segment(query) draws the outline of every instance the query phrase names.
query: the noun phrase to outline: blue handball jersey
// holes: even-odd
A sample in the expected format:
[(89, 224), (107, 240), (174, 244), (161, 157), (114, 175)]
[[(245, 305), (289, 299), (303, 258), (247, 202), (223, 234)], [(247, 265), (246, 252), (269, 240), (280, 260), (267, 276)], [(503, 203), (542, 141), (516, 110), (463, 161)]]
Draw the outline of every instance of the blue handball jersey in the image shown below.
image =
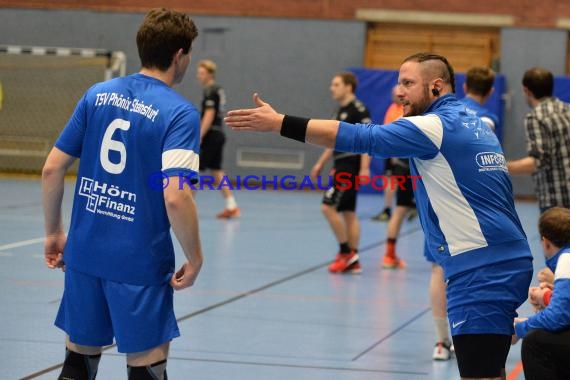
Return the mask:
[(555, 255), (546, 261), (547, 266), (555, 273), (554, 287), (549, 305), (543, 310), (524, 321), (515, 325), (516, 334), (522, 339), (530, 330), (539, 329), (556, 332), (570, 328), (570, 246), (565, 246)]
[(426, 239), (426, 246), (438, 264), (444, 267), (446, 278), (483, 266), (520, 258), (532, 258), (526, 237), (515, 209), (511, 183), (501, 146), (495, 134), (480, 118), (467, 111), (465, 105), (456, 99), (454, 95), (446, 95), (434, 101), (423, 116), (405, 117), (386, 125), (363, 124), (351, 125), (341, 122), (336, 141), (335, 150), (364, 153), (383, 158), (393, 157), (410, 158), (410, 167), (412, 176), (420, 176), (416, 183), (415, 196), (421, 222)]
[(473, 99), (468, 97), (463, 97), (460, 101), (465, 104), (467, 112), (479, 117), (490, 127), (497, 132), (500, 130), (499, 119), (497, 115), (493, 113)]
[(174, 252), (170, 232), (170, 225), (165, 207), (161, 176), (182, 176), (185, 183), (193, 182), (197, 179), (199, 164), (199, 114), (195, 107), (160, 80), (139, 73), (93, 85), (80, 99), (72, 116), (55, 145), (59, 150), (80, 159), (70, 227), (64, 257), (67, 266), (77, 271), (119, 282), (144, 285), (158, 284), (167, 281), (174, 271)]

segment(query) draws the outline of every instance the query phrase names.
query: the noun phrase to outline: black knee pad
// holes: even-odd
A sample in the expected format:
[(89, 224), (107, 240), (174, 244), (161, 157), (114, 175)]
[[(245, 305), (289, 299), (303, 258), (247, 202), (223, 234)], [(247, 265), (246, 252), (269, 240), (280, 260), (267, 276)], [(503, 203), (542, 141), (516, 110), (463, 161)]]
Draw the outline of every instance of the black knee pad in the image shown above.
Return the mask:
[(167, 360), (166, 359), (147, 366), (127, 366), (128, 374), (128, 380), (167, 380), (166, 365)]
[(96, 377), (101, 354), (95, 355), (85, 355), (66, 349), (66, 356), (62, 370), (57, 380), (94, 380)]

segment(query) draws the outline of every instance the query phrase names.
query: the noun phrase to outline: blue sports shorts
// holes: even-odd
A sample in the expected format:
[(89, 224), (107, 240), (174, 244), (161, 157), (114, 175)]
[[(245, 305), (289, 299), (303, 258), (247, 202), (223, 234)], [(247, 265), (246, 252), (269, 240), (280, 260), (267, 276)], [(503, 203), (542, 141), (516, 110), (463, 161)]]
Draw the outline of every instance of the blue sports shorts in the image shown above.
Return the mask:
[(119, 353), (132, 353), (144, 351), (158, 346), (180, 336), (173, 308), (173, 289), (168, 282), (160, 285), (146, 286), (128, 284), (111, 281), (74, 271), (68, 268), (65, 273), (64, 292), (56, 319), (55, 325), (66, 332), (73, 343), (90, 346), (103, 346), (112, 344), (115, 337)]
[(463, 334), (497, 334), (510, 335), (514, 334), (513, 320), (518, 315), (516, 311), (527, 299), (533, 272), (532, 260), (527, 257), (489, 265), (456, 275), (448, 280), (447, 289), (447, 305), (448, 315), (452, 336)]

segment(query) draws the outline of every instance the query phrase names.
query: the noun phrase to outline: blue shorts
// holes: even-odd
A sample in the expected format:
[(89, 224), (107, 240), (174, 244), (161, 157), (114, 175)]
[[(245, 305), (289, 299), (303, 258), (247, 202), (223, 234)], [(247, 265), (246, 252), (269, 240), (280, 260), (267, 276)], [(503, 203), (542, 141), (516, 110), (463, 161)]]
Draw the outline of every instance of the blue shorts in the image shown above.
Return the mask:
[(528, 258), (523, 258), (486, 266), (454, 276), (448, 280), (447, 289), (447, 305), (449, 322), (452, 336), (463, 334), (497, 334), (510, 335), (514, 334), (513, 319), (517, 316), (516, 309), (526, 301), (533, 272), (532, 260)]
[(431, 252), (430, 252), (428, 248), (427, 242), (424, 238), (424, 256), (428, 262), (432, 263), (433, 264), (437, 264), (437, 263)]
[(55, 325), (65, 331), (73, 343), (90, 346), (103, 346), (112, 344), (115, 337), (119, 353), (132, 353), (144, 351), (158, 346), (180, 336), (173, 308), (173, 289), (169, 283), (151, 286), (132, 285), (103, 279), (74, 271), (68, 268), (65, 273), (64, 293), (56, 319)]

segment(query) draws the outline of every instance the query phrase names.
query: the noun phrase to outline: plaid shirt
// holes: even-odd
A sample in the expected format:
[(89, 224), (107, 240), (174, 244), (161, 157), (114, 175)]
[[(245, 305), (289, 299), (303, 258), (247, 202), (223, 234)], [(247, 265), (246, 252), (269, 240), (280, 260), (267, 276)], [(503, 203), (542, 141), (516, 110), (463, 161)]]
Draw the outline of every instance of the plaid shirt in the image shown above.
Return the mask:
[(528, 154), (536, 159), (537, 170), (533, 175), (540, 209), (557, 206), (570, 208), (570, 105), (565, 103), (554, 97), (549, 97), (539, 103), (525, 118), (525, 124), (527, 136), (527, 146)]

